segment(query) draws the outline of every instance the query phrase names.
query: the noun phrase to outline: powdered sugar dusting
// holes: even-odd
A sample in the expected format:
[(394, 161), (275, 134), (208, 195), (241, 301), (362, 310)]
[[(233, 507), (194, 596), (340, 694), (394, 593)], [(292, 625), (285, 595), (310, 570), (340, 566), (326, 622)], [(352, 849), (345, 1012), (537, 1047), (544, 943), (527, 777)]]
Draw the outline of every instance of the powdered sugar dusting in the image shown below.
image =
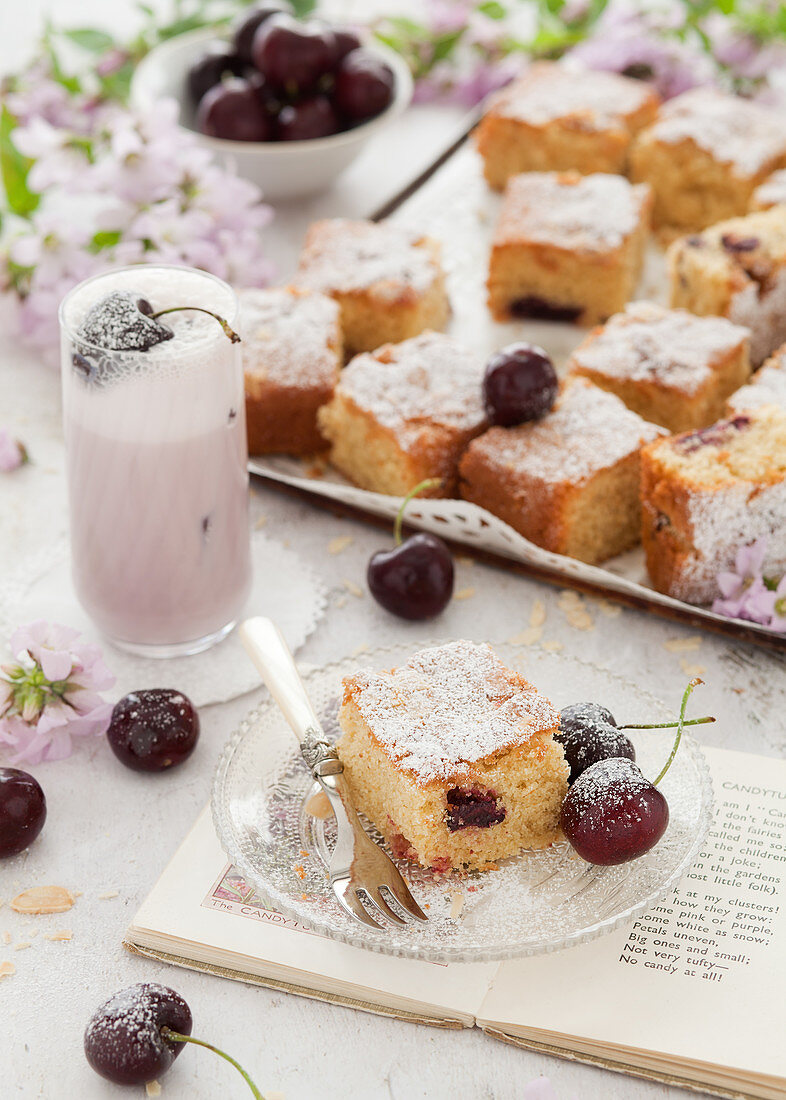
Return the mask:
[(386, 345), (374, 352), (356, 356), (344, 370), (337, 388), (362, 409), (373, 414), (379, 424), (394, 431), (400, 444), (405, 447), (414, 444), (428, 427), (442, 427), (463, 431), (480, 430), (485, 422), (481, 385), (485, 367), (479, 356), (467, 350), (450, 337), (440, 333), (428, 332), (396, 345)]
[(424, 293), (430, 289), (439, 274), (439, 268), (427, 240), (418, 233), (397, 225), (340, 219), (316, 222), (309, 231), (296, 277), (297, 285), (329, 293), (348, 293), (371, 290), (376, 296), (393, 301), (409, 288), (417, 293)]
[(490, 463), (548, 484), (570, 483), (579, 484), (603, 469), (611, 467), (646, 443), (666, 434), (664, 430), (644, 420), (626, 407), (620, 399), (581, 378), (573, 378), (565, 386), (552, 412), (540, 421), (511, 429), (493, 428), (472, 444), (481, 450)]
[(773, 160), (786, 157), (786, 130), (778, 113), (757, 103), (707, 87), (701, 87), (689, 91), (671, 100), (663, 106), (659, 119), (647, 133), (650, 137), (659, 142), (672, 143), (690, 140), (721, 163), (732, 164), (742, 175), (754, 175)]
[(191, 1013), (184, 999), (172, 990), (156, 983), (143, 983), (125, 989), (115, 994), (98, 1009), (88, 1024), (85, 1034), (85, 1049), (88, 1059), (96, 1068), (129, 1074), (135, 1067), (149, 1067), (160, 1050), (163, 1063), (158, 1071), (166, 1070), (182, 1048), (182, 1043), (169, 1043), (161, 1037), (160, 1029), (164, 1024), (181, 1033), (190, 1034), (192, 1023)]
[(572, 786), (569, 793), (570, 813), (574, 819), (586, 813), (601, 813), (609, 819), (616, 818), (619, 811), (630, 824), (640, 821), (648, 806), (641, 796), (653, 787), (633, 762), (626, 758), (612, 758), (596, 763), (582, 773)]
[(417, 652), (405, 665), (390, 672), (362, 671), (343, 682), (378, 742), (398, 767), (413, 773), (419, 783), (450, 779), (465, 772), (467, 765), (487, 758), (515, 745), (525, 745), (535, 733), (556, 728), (560, 717), (553, 705), (522, 677), (504, 666), (487, 644), (459, 641)]
[(571, 365), (590, 369), (608, 377), (634, 381), (653, 382), (694, 395), (712, 379), (719, 360), (748, 340), (749, 331), (720, 317), (699, 317), (683, 310), (669, 310), (653, 303), (637, 302), (629, 305), (624, 312), (616, 315), (598, 332), (590, 336), (571, 356)]
[(728, 410), (733, 413), (759, 407), (763, 405), (774, 405), (786, 411), (786, 348), (782, 348), (780, 352), (767, 361), (755, 375), (750, 383), (736, 391), (728, 400)]
[(777, 205), (786, 204), (786, 169), (781, 169), (770, 176), (753, 192), (753, 205), (758, 208), (767, 208)]
[(589, 131), (625, 128), (626, 115), (635, 113), (654, 97), (647, 84), (611, 73), (596, 71), (573, 71), (561, 65), (543, 63), (533, 65), (525, 76), (513, 83), (501, 93), (491, 110), (492, 115), (520, 120), (537, 127), (559, 119), (570, 120), (571, 127)]
[(508, 184), (501, 214), (494, 240), (495, 245), (521, 241), (539, 242), (569, 249), (604, 252), (619, 247), (634, 231), (641, 221), (650, 191), (646, 184), (631, 185), (623, 176), (600, 173), (583, 176), (572, 173), (546, 173), (532, 172), (513, 177)]
[(320, 384), (332, 384), (339, 367), (339, 307), (332, 298), (318, 293), (296, 292), (287, 287), (265, 290), (251, 289), (240, 291), (242, 348), (244, 371), (253, 377), (267, 379), (288, 388), (309, 387)]
[(786, 257), (781, 267), (773, 273), (768, 286), (764, 288), (753, 279), (732, 297), (728, 311), (728, 319), (751, 329), (751, 359), (756, 366), (786, 340)]

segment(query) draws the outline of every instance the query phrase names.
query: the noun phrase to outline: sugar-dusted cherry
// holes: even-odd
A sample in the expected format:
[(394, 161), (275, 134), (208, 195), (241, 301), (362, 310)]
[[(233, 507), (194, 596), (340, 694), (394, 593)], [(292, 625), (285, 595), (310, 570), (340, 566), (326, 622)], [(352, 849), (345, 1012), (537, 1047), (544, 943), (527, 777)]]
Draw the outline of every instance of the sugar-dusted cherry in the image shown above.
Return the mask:
[(87, 1026), (84, 1036), (84, 1050), (88, 1062), (98, 1074), (119, 1085), (140, 1086), (156, 1080), (169, 1070), (185, 1043), (189, 1043), (211, 1050), (233, 1065), (242, 1075), (256, 1100), (263, 1100), (262, 1094), (242, 1067), (226, 1053), (208, 1042), (192, 1037), (192, 1014), (186, 1001), (173, 989), (154, 983), (142, 983), (116, 993), (97, 1009)]
[(487, 363), (483, 384), (484, 405), (491, 425), (507, 427), (542, 418), (553, 407), (558, 391), (558, 380), (552, 361), (542, 348), (528, 343), (520, 342), (506, 346), (495, 353)]
[(570, 705), (561, 711), (559, 732), (554, 737), (561, 744), (570, 769), (569, 783), (574, 783), (584, 770), (601, 760), (617, 757), (625, 757), (635, 761), (635, 748), (623, 732), (617, 728), (612, 713), (600, 704), (588, 702)]
[(183, 763), (193, 752), (198, 740), (200, 729), (199, 716), (191, 701), (182, 693), (172, 689), (147, 689), (127, 694), (114, 707), (107, 733), (109, 743), (114, 753), (122, 763), (133, 770), (149, 772), (164, 771)]
[(440, 483), (439, 479), (429, 479), (416, 486), (405, 498), (396, 518), (394, 530), (395, 545), (392, 549), (378, 551), (370, 559), (367, 570), (367, 583), (372, 594), (378, 603), (392, 613), (409, 620), (423, 620), (433, 618), (444, 610), (452, 596), (454, 585), (454, 564), (451, 552), (445, 542), (437, 536), (427, 533), (417, 533), (402, 541), (402, 528), (404, 512), (410, 500), (425, 489), (437, 487)]
[(39, 836), (46, 819), (46, 800), (42, 788), (33, 776), (23, 770), (3, 766), (0, 770), (0, 859), (22, 852)]

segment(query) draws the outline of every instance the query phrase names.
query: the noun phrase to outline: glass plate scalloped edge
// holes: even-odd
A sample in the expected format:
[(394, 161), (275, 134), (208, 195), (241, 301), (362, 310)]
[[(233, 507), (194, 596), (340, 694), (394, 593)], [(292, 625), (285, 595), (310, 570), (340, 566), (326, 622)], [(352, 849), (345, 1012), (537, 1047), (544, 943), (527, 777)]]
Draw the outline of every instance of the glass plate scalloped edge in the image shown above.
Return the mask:
[[(375, 932), (346, 916), (332, 897), (324, 868), (329, 842), (319, 822), (305, 813), (303, 804), (313, 784), (286, 721), (269, 698), (250, 713), (227, 742), (218, 763), (213, 783), (212, 812), (218, 839), (229, 858), (267, 905), (330, 939), (382, 953), (443, 963), (492, 961), (563, 949), (605, 935), (665, 898), (697, 857), (711, 823), (713, 798), (710, 771), (699, 746), (686, 730), (674, 764), (662, 783), (672, 813), (669, 828), (661, 843), (644, 857), (619, 867), (599, 868), (583, 863), (565, 842), (542, 852), (528, 852), (500, 862), (498, 870), (437, 877), (404, 861), (398, 862), (420, 902), (430, 904), (429, 925)], [(676, 714), (655, 696), (618, 673), (570, 655), (501, 642), (492, 644), (503, 660), (519, 665), (547, 695), (534, 666), (539, 664), (563, 673), (567, 664), (582, 685), (603, 679), (624, 695), (624, 721), (661, 721)], [(325, 699), (325, 690), (338, 685), (341, 675), (368, 663), (387, 668), (424, 646), (442, 643), (432, 641), (389, 645), (322, 666), (303, 677), (320, 717), (332, 718), (337, 695)], [(230, 790), (240, 754), (254, 744), (254, 735), (264, 731), (282, 741), (279, 767), (256, 778), (241, 776), (250, 787), (243, 800), (244, 812), (257, 799), (249, 836), (239, 840)], [(671, 730), (631, 732), (643, 770), (655, 769), (667, 756)], [(544, 924), (525, 935), (539, 906)], [(559, 706), (594, 695), (581, 694), (558, 702)], [(619, 713), (619, 702), (600, 698)], [(516, 923), (517, 913), (528, 920)], [(273, 802), (272, 815), (265, 800)]]

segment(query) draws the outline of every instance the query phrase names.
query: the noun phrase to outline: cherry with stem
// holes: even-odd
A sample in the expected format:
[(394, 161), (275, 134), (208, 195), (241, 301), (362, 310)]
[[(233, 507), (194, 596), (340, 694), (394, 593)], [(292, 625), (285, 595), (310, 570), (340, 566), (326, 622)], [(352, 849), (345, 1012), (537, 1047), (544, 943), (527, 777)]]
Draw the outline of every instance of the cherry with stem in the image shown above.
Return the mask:
[(186, 310), (202, 312), (214, 318), (219, 324), (226, 335), (232, 343), (237, 343), (241, 342), (241, 337), (233, 330), (225, 319), (216, 313), (205, 308), (196, 306), (185, 306), (181, 307), (171, 307), (154, 312), (149, 315), (153, 321), (167, 314)]
[(189, 1035), (185, 1035), (174, 1031), (167, 1026), (163, 1026), (160, 1030), (162, 1037), (169, 1042), (189, 1043), (203, 1047), (217, 1054), (237, 1069), (249, 1086), (255, 1100), (264, 1100), (264, 1096), (259, 1090), (245, 1069), (233, 1058), (215, 1045)]

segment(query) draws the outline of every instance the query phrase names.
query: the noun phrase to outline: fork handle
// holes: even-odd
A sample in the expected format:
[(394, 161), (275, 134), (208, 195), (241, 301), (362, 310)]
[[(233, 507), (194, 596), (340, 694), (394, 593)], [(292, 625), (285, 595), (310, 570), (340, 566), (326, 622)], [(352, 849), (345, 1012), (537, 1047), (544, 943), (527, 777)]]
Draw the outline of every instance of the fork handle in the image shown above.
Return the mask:
[(254, 617), (243, 622), (238, 629), (239, 636), (268, 689), (281, 710), (299, 742), (303, 756), (314, 774), (319, 777), (338, 773), (343, 770), (335, 749), (325, 738), (319, 720), (303, 685), (291, 653), (280, 631), (272, 621), (264, 617)]

